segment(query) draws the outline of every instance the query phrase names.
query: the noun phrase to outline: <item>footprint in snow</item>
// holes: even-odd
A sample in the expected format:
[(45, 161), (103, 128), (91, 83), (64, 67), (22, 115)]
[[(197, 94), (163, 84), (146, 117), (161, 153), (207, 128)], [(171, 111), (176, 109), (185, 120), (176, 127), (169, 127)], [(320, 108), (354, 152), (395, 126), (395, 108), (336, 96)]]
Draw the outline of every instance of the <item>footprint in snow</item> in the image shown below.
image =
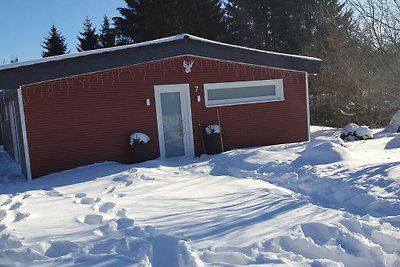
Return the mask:
[(6, 201), (1, 204), (1, 206), (4, 206), (9, 204), (13, 201), (11, 199), (7, 199)]
[(4, 210), (0, 210), (0, 222), (7, 216), (7, 212)]
[(102, 199), (98, 198), (95, 198), (86, 197), (82, 198), (79, 202), (81, 204), (85, 205), (89, 205), (97, 203)]
[(134, 225), (134, 220), (129, 218), (120, 218), (116, 220), (117, 224), (117, 230), (121, 230), (126, 229)]
[(103, 221), (103, 217), (102, 215), (94, 214), (87, 214), (89, 215), (85, 215), (82, 219), (82, 217), (78, 217), (76, 220), (81, 223), (83, 223), (91, 225), (101, 224)]
[(137, 177), (142, 180), (147, 181), (151, 181), (155, 180), (155, 178), (148, 176), (144, 174), (137, 174)]
[(76, 243), (69, 241), (51, 241), (49, 247), (45, 253), (45, 256), (52, 258), (58, 258), (64, 256), (73, 252), (79, 249), (79, 247)]
[(103, 193), (108, 194), (114, 192), (115, 188), (115, 186), (110, 186), (112, 187), (106, 187), (103, 192)]
[(56, 197), (60, 197), (64, 195), (59, 192), (55, 190), (51, 190), (45, 193), (46, 196)]
[(100, 244), (95, 244), (89, 251), (90, 254), (95, 255), (102, 255), (102, 254), (106, 255), (111, 254), (114, 249), (115, 249), (115, 245), (107, 243), (102, 243)]
[(99, 207), (99, 211), (105, 213), (111, 210), (115, 207), (116, 204), (112, 202), (107, 202), (103, 204)]
[(87, 196), (87, 194), (85, 193), (79, 193), (75, 194), (75, 197), (78, 198), (83, 198)]
[(127, 218), (126, 211), (126, 209), (119, 209), (116, 213), (117, 216), (123, 218)]
[(120, 193), (113, 196), (116, 198), (121, 198), (126, 196), (128, 194), (122, 193)]
[(24, 194), (23, 195), (22, 200), (26, 199), (32, 196), (30, 195), (32, 194), (26, 193)]
[(76, 200), (74, 202), (79, 204), (88, 205), (94, 204), (99, 202), (102, 199), (98, 198), (94, 198), (88, 197), (86, 193), (79, 193), (75, 194), (75, 196)]
[(130, 176), (128, 175), (118, 175), (113, 178), (113, 181), (118, 182), (122, 182), (126, 187), (132, 185), (134, 181), (130, 180)]
[(13, 204), (9, 209), (10, 210), (15, 210), (22, 206), (23, 203), (21, 202), (17, 202)]
[(15, 214), (15, 217), (14, 222), (18, 222), (30, 216), (30, 213), (23, 213), (19, 212)]
[[(17, 238), (13, 235), (9, 233), (5, 234), (2, 234), (0, 237), (0, 246), (1, 248), (9, 250), (8, 254), (9, 253), (12, 254), (13, 250), (16, 249), (21, 248), (22, 246), (22, 242)], [(9, 265), (4, 265), (7, 266)], [(6, 253), (7, 255), (7, 252)]]

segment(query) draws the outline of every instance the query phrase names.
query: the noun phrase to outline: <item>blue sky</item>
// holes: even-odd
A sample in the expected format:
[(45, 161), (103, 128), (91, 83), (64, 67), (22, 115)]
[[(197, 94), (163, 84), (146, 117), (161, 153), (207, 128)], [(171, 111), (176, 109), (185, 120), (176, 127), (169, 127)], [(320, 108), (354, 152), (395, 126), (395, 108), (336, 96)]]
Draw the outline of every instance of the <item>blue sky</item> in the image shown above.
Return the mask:
[(76, 52), (77, 36), (82, 30), (84, 20), (88, 15), (96, 29), (100, 28), (103, 16), (106, 15), (110, 18), (119, 14), (116, 8), (126, 6), (124, 0), (0, 0), (0, 64), (9, 63), (12, 57), (18, 57), (19, 61), (23, 61), (41, 58), (41, 53), (42, 49), (41, 44), (48, 33), (52, 24), (55, 24), (58, 29), (64, 36), (71, 52), (72, 53)]

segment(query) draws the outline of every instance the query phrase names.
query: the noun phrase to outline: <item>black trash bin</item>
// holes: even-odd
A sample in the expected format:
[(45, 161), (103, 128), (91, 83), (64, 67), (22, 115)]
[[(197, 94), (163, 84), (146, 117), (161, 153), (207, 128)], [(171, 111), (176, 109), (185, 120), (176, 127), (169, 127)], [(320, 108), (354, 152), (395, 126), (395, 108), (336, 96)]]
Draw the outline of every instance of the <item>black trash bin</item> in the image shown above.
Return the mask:
[(149, 145), (150, 139), (146, 134), (139, 132), (134, 132), (130, 137), (130, 143), (132, 154), (132, 162), (134, 163), (138, 163), (146, 161), (149, 159)]
[(210, 155), (217, 154), (223, 152), (223, 147), (221, 139), (222, 130), (220, 126), (216, 124), (211, 124), (213, 125), (208, 125), (205, 129), (204, 133), (205, 144), (206, 154)]
[(146, 161), (149, 159), (149, 150), (148, 143), (135, 143), (131, 146), (132, 152), (132, 162), (134, 163), (138, 163)]
[(214, 133), (212, 134), (205, 134), (205, 140), (206, 152), (208, 155), (212, 155), (221, 153), (222, 151), (222, 147), (220, 134)]

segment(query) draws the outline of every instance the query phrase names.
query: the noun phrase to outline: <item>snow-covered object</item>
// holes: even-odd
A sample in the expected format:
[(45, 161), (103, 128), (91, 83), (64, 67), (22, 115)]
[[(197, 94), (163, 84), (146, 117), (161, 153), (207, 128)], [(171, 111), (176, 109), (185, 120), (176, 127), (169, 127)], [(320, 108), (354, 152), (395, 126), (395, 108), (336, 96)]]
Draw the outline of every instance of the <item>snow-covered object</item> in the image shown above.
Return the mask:
[(220, 134), (221, 132), (221, 127), (219, 125), (215, 124), (211, 125), (210, 125), (205, 128), (205, 130), (208, 135), (215, 134)]
[(342, 139), (338, 137), (334, 138), (333, 138), (328, 141), (332, 141), (330, 142), (340, 145), (344, 147), (348, 147), (347, 146), (343, 139)]
[(149, 136), (146, 135), (146, 134), (139, 132), (134, 132), (130, 137), (130, 144), (131, 146), (136, 143), (139, 143), (144, 144), (149, 142), (150, 140)]
[(400, 110), (393, 115), (393, 116), (389, 124), (386, 128), (385, 131), (387, 132), (394, 133), (399, 132), (400, 122)]
[(348, 123), (343, 129), (340, 136), (343, 140), (348, 141), (353, 141), (371, 139), (373, 138), (373, 135), (370, 129), (366, 126), (358, 126), (357, 124), (353, 123)]
[(320, 142), (311, 141), (307, 147), (297, 159), (293, 161), (292, 165), (298, 167), (296, 166), (312, 165), (310, 166), (329, 164), (342, 161), (347, 161), (351, 159), (351, 155), (345, 147), (340, 144), (335, 143), (330, 141)]
[(360, 128), (358, 127), (360, 126), (355, 123), (350, 123), (346, 125), (343, 129), (343, 133), (346, 133), (344, 134), (355, 132), (357, 128)]
[(368, 139), (372, 139), (373, 137), (373, 135), (370, 129), (366, 126), (361, 126), (359, 127), (355, 130), (356, 136), (360, 137), (364, 140)]

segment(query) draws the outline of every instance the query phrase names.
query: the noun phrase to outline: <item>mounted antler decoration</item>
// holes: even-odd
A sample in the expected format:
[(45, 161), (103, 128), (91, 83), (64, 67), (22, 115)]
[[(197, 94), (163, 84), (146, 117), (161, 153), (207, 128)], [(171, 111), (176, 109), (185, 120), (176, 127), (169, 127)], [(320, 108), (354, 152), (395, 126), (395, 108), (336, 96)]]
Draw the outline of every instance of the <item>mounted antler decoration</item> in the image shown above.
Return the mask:
[(189, 62), (188, 63), (185, 59), (183, 62), (183, 66), (186, 73), (190, 73), (193, 65), (194, 64), (194, 60), (192, 60)]

